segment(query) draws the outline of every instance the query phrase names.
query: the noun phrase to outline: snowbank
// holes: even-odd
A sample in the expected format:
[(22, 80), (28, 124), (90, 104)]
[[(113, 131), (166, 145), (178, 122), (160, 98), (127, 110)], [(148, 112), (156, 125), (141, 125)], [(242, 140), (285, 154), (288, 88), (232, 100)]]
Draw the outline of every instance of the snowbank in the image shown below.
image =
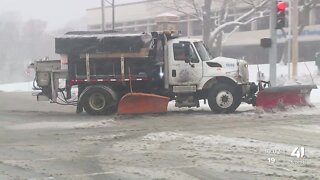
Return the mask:
[(95, 128), (110, 127), (114, 126), (115, 122), (113, 119), (107, 119), (109, 120), (93, 121), (83, 122), (79, 121), (67, 122), (61, 122), (57, 121), (53, 122), (39, 122), (31, 123), (19, 124), (6, 127), (7, 129), (16, 130), (28, 130), (47, 129), (80, 129)]
[[(302, 62), (298, 63), (298, 77), (297, 82), (303, 84), (312, 84), (316, 84), (320, 85), (320, 78), (317, 74), (317, 66), (316, 66), (314, 61), (309, 61), (311, 62)], [(252, 82), (257, 82), (258, 78), (258, 67), (260, 72), (264, 74), (264, 78), (261, 80), (269, 80), (269, 64), (261, 64), (259, 65), (249, 65), (249, 75), (250, 73), (249, 80)], [(278, 64), (277, 65), (277, 84), (279, 85), (283, 85), (287, 83), (288, 83), (288, 65)], [(289, 65), (292, 66), (292, 64)]]
[(33, 82), (23, 82), (19, 83), (4, 84), (0, 84), (0, 91), (7, 92), (31, 92), (33, 87)]

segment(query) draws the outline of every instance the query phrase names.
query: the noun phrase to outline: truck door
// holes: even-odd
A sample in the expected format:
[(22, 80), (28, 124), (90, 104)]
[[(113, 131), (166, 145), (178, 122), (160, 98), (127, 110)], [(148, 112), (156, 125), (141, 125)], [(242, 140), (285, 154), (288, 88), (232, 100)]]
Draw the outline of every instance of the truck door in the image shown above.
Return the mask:
[(181, 86), (195, 86), (198, 84), (202, 77), (202, 63), (194, 48), (193, 44), (190, 44), (190, 42), (181, 42), (173, 43), (169, 46), (168, 52), (169, 58), (169, 83), (170, 85)]

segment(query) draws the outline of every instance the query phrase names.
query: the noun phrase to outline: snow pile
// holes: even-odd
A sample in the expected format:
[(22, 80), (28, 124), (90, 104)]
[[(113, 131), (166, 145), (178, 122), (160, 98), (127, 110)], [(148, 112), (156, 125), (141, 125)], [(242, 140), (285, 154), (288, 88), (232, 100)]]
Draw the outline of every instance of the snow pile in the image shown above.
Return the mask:
[(86, 136), (81, 138), (80, 140), (85, 141), (99, 141), (110, 140), (115, 139), (126, 136), (126, 134), (124, 133), (119, 133), (117, 134), (112, 134), (97, 136)]
[(104, 120), (100, 121), (96, 121), (80, 122), (82, 121), (76, 122), (40, 122), (30, 123), (20, 124), (6, 127), (8, 128), (6, 129), (17, 130), (27, 130), (46, 129), (76, 129), (95, 128), (110, 127), (114, 126), (115, 121), (113, 120)]
[(7, 92), (31, 92), (33, 87), (33, 82), (23, 82), (19, 83), (4, 84), (0, 84), (0, 91)]
[(158, 141), (165, 142), (172, 141), (178, 138), (180, 138), (184, 135), (178, 133), (172, 132), (161, 132), (159, 133), (152, 133), (148, 134), (141, 139), (144, 141)]
[(320, 85), (318, 85), (318, 89), (313, 89), (311, 92), (310, 99), (311, 103), (315, 103), (320, 104)]
[[(311, 62), (302, 62), (298, 63), (298, 67), (297, 82), (301, 84), (313, 84), (313, 80), (315, 85), (316, 84), (320, 85), (320, 78), (317, 74), (317, 66), (316, 66), (314, 61), (309, 61)], [(258, 73), (258, 69), (263, 75), (264, 76), (260, 79), (268, 81), (269, 79), (269, 64), (261, 64), (259, 65), (249, 65), (249, 72), (250, 76), (249, 77), (249, 81), (253, 82), (257, 82), (259, 76)], [(277, 84), (280, 85), (284, 85), (288, 83), (293, 83), (288, 81), (288, 65), (278, 64), (277, 65)]]

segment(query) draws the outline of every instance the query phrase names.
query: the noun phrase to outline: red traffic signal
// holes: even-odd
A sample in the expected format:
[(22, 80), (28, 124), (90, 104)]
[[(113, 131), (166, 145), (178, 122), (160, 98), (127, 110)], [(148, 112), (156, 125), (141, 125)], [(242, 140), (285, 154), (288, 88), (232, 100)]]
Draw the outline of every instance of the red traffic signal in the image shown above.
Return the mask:
[(278, 12), (279, 11), (285, 11), (286, 9), (286, 3), (282, 1), (279, 1), (277, 5)]
[(285, 27), (286, 23), (286, 11), (285, 13), (286, 7), (286, 3), (282, 1), (278, 1), (277, 6), (277, 18), (276, 29), (281, 29)]

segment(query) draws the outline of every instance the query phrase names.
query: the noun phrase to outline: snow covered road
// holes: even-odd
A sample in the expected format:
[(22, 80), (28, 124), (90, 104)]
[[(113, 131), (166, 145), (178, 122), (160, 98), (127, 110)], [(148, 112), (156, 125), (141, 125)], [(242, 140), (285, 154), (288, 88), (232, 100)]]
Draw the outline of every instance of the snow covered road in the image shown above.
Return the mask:
[[(178, 111), (174, 109), (166, 114), (130, 116), (89, 116), (85, 114), (75, 115), (75, 107), (63, 107), (45, 102), (37, 103), (29, 93), (8, 93), (0, 92), (0, 179), (184, 179), (311, 179), (319, 179), (320, 159), (320, 117), (319, 106), (312, 108), (297, 108), (275, 113), (265, 113), (244, 105), (234, 114), (224, 115), (212, 114), (209, 109)], [(290, 155), (295, 148), (299, 148), (297, 152), (302, 153), (303, 146), (304, 158), (299, 158)]]

